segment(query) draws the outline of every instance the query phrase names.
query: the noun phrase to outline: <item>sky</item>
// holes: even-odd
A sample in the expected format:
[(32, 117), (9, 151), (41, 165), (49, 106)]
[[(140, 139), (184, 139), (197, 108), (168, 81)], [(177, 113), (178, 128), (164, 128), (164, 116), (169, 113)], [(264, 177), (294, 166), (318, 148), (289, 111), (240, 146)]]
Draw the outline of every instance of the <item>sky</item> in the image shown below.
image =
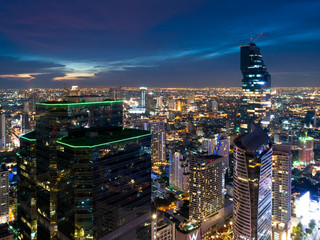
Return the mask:
[(264, 61), (272, 78), (272, 87), (293, 86), (320, 87), (320, 1), (296, 0), (269, 0), (263, 1), (231, 0), (227, 1), (205, 0), (59, 0), (52, 1), (34, 0), (14, 0), (10, 1), (0, 0), (0, 88), (14, 88), (61, 87), (76, 84), (82, 87), (138, 86), (155, 87), (241, 87), (240, 56), (240, 46), (250, 42), (250, 38), (254, 39), (262, 32), (262, 36), (254, 42), (260, 46)]

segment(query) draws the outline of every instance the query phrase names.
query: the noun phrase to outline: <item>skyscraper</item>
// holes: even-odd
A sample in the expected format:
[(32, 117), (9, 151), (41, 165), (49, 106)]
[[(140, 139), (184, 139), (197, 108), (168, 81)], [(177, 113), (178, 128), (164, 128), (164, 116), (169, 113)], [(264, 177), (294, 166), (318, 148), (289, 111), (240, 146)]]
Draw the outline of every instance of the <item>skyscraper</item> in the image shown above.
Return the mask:
[(139, 107), (144, 108), (146, 108), (146, 98), (147, 88), (145, 87), (140, 87), (140, 94), (141, 92)]
[(0, 150), (6, 150), (7, 145), (7, 141), (6, 132), (7, 131), (6, 126), (6, 117), (5, 112), (2, 111), (0, 107)]
[[(81, 128), (102, 127), (109, 128), (118, 127), (122, 127), (122, 100), (104, 100), (100, 97), (83, 97), (76, 96), (72, 97), (68, 97), (62, 102), (52, 102), (37, 103), (37, 122), (35, 132), (36, 145), (37, 191), (37, 207), (38, 211), (37, 222), (37, 239), (56, 239), (58, 231), (57, 202), (58, 182), (57, 159), (57, 147), (56, 142), (60, 137), (67, 136), (70, 131)], [(19, 181), (18, 185), (23, 183)]]
[(37, 187), (36, 176), (36, 135), (35, 131), (32, 131), (20, 137), (20, 152), (16, 155), (18, 155), (17, 162), (17, 178), (18, 182), (17, 195), (18, 208), (17, 209), (18, 219), (17, 219), (20, 230), (20, 234), (23, 235), (23, 239), (33, 240), (37, 238), (37, 198), (36, 191)]
[(117, 239), (149, 239), (150, 231), (146, 224), (151, 221), (151, 162), (150, 149), (151, 133), (147, 131), (117, 128), (110, 129), (98, 128), (75, 131), (57, 141), (59, 150), (57, 155), (58, 159), (58, 168), (60, 175), (58, 182), (59, 190), (57, 197), (59, 239), (106, 239), (110, 240)]
[(9, 223), (9, 173), (7, 168), (5, 164), (1, 164), (0, 167), (0, 224), (7, 223)]
[[(287, 237), (289, 233), (290, 228), (291, 212), (291, 172), (292, 154), (289, 145), (273, 145), (272, 164), (272, 215), (273, 235), (273, 239), (288, 239)], [(278, 234), (278, 238), (276, 237)]]
[(234, 201), (233, 218), (234, 222), (233, 227), (235, 240), (241, 239), (250, 240), (254, 239), (259, 240), (271, 240), (271, 226), (272, 204), (272, 148), (267, 133), (263, 131), (260, 127), (256, 127), (252, 132), (240, 136), (234, 140)]
[(208, 220), (209, 218), (218, 214), (220, 210), (223, 210), (224, 206), (224, 197), (223, 192), (224, 186), (223, 186), (224, 158), (221, 156), (213, 155), (205, 156), (201, 156), (192, 155), (190, 158), (190, 199), (189, 218), (194, 219), (201, 222)]
[(151, 148), (152, 153), (151, 157), (152, 161), (153, 164), (158, 163), (162, 163), (166, 161), (166, 127), (165, 122), (157, 119), (143, 119), (136, 121), (133, 123), (133, 127), (142, 130), (151, 131), (152, 133)]
[(269, 109), (271, 106), (271, 100), (270, 96), (271, 92), (271, 78), (269, 73), (268, 73), (263, 61), (262, 56), (260, 53), (260, 48), (252, 42), (247, 45), (241, 46), (241, 71), (243, 76), (242, 83), (242, 87), (243, 95), (241, 101), (241, 107), (240, 128), (242, 133), (250, 132), (252, 124), (259, 122), (266, 124), (268, 124), (270, 120), (269, 113)]

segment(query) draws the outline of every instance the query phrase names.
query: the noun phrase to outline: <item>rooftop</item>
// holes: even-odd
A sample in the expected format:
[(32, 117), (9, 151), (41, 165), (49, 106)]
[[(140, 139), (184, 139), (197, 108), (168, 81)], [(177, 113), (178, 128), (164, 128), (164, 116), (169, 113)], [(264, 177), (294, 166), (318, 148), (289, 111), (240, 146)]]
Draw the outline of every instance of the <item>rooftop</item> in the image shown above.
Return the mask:
[(116, 143), (136, 139), (141, 137), (150, 136), (151, 132), (147, 131), (134, 129), (114, 128), (115, 129), (102, 130), (100, 129), (96, 131), (91, 129), (88, 131), (83, 130), (78, 132), (74, 135), (62, 138), (57, 141), (58, 144), (69, 147), (74, 148), (93, 148)]
[(36, 135), (35, 131), (31, 131), (25, 134), (20, 136), (20, 139), (27, 140), (25, 141), (35, 142), (36, 140)]

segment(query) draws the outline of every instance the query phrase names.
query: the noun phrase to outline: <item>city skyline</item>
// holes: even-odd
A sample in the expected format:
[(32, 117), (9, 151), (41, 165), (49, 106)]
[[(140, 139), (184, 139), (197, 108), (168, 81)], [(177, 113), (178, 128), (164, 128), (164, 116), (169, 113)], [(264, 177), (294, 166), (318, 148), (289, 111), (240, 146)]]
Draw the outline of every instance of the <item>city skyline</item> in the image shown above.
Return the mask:
[(133, 3), (127, 0), (89, 3), (80, 0), (77, 5), (66, 2), (51, 3), (39, 1), (10, 3), (3, 3), (0, 30), (1, 37), (0, 60), (2, 67), (0, 74), (1, 88), (61, 87), (65, 84), (77, 84), (83, 87), (134, 86), (159, 87), (239, 87), (241, 78), (239, 53), (241, 45), (247, 44), (262, 32), (263, 34), (256, 42), (258, 46), (263, 47), (262, 53), (273, 79), (273, 87), (282, 86), (319, 86), (319, 78), (320, 74), (317, 70), (317, 54), (320, 50), (317, 43), (320, 37), (320, 32), (318, 27), (320, 2), (314, 1), (284, 1), (280, 3), (272, 2), (256, 4), (252, 1), (233, 1), (227, 4), (210, 1), (187, 1), (181, 2), (156, 1), (151, 4), (144, 0)]

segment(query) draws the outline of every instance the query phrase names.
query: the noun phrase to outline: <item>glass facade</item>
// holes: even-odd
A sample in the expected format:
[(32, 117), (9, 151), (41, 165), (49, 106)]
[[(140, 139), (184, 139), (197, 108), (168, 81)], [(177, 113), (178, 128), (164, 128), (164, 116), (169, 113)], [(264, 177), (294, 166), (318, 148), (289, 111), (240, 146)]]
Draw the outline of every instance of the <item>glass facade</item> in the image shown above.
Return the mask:
[(20, 138), (20, 151), (17, 155), (17, 175), (19, 184), (18, 185), (17, 199), (18, 203), (18, 225), (20, 229), (20, 233), (23, 237), (23, 239), (31, 240), (32, 239), (36, 239), (37, 235), (37, 219), (36, 196), (36, 159), (35, 155), (36, 151), (35, 146), (35, 132), (33, 131), (26, 134)]
[[(151, 138), (150, 132), (132, 129), (118, 128), (106, 131), (100, 130), (95, 133), (83, 131), (76, 133), (77, 137), (65, 137), (58, 141), (58, 168), (60, 175), (58, 182), (59, 189), (58, 198), (58, 217), (59, 239), (140, 239), (150, 239), (150, 230), (144, 225), (151, 219), (151, 150), (150, 146)], [(84, 142), (85, 139), (91, 140)]]
[[(69, 133), (78, 129), (86, 129), (94, 127), (112, 128), (122, 126), (122, 100), (104, 100), (98, 97), (68, 97), (68, 101), (60, 102), (51, 102), (37, 103), (36, 124), (36, 128), (34, 133), (35, 137), (31, 143), (35, 144), (36, 151), (31, 153), (26, 152), (26, 156), (35, 154), (36, 168), (36, 198), (37, 226), (37, 239), (57, 239), (58, 227), (57, 202), (58, 184), (57, 159), (56, 140), (63, 136), (68, 136)], [(26, 140), (26, 136), (22, 136), (21, 139), (22, 142)], [(17, 184), (22, 184), (22, 181)]]
[(242, 133), (250, 132), (251, 125), (258, 122), (262, 122), (268, 124), (269, 120), (269, 110), (271, 107), (271, 77), (267, 70), (260, 53), (260, 48), (252, 42), (248, 45), (241, 46), (241, 71), (243, 76), (242, 83), (242, 87), (243, 95), (241, 101), (241, 110), (240, 128)]
[(233, 227), (234, 233), (234, 239), (241, 239), (250, 240), (254, 239), (259, 240), (271, 240), (271, 234), (272, 200), (272, 148), (267, 134), (260, 128), (256, 128), (253, 132), (240, 136), (234, 140), (234, 160), (235, 164), (234, 169), (234, 202), (233, 217), (234, 223)]

